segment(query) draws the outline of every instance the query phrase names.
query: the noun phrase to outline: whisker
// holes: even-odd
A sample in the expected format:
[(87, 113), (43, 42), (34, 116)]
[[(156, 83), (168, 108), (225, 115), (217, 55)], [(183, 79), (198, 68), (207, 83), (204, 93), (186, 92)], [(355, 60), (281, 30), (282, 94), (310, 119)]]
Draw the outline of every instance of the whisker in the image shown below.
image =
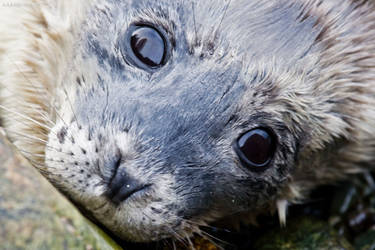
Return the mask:
[(76, 112), (74, 110), (72, 103), (65, 87), (64, 85), (63, 88), (65, 94), (70, 107), (76, 122), (77, 122), (79, 128), (80, 126), (81, 128), (81, 126), (77, 118)]
[(43, 143), (42, 146), (48, 148), (55, 150), (56, 152), (70, 156), (72, 155), (71, 153), (63, 152), (59, 149), (55, 148), (46, 144), (48, 143), (47, 141), (37, 137), (29, 135), (24, 134), (24, 133), (13, 131), (9, 129), (5, 130), (15, 134), (19, 136), (21, 136), (25, 138), (30, 140), (30, 144), (37, 142)]
[(6, 129), (6, 131), (8, 131), (12, 133), (17, 135), (22, 136), (29, 139), (40, 142), (47, 144), (48, 142), (45, 140), (41, 138), (39, 138), (35, 136), (24, 134), (25, 133), (15, 131), (10, 129)]
[[(49, 133), (51, 133), (56, 136), (58, 136), (58, 135), (55, 131), (51, 129), (47, 126), (46, 126), (43, 128), (49, 131), (45, 131), (45, 133), (41, 131), (40, 132), (39, 134), (44, 136), (48, 138)], [(35, 129), (29, 124), (25, 123), (23, 120), (15, 119), (14, 120), (22, 124), (27, 128), (30, 129)], [(73, 142), (73, 139), (69, 136), (68, 135), (68, 140), (71, 142)], [(7, 129), (4, 130), (6, 131), (10, 130), (8, 131), (12, 132), (11, 130)]]
[(51, 130), (52, 128), (46, 125), (41, 123), (41, 122), (36, 121), (36, 120), (29, 117), (16, 111), (10, 109), (0, 104), (0, 108), (1, 108), (9, 112), (17, 115), (21, 117), (38, 125), (47, 129)]
[(199, 227), (204, 227), (209, 228), (215, 230), (217, 229), (217, 227), (211, 226), (206, 223), (201, 223), (194, 221), (182, 218), (181, 219), (190, 224), (195, 225)]
[[(186, 237), (183, 236), (176, 232), (173, 228), (169, 227), (165, 228), (173, 235), (173, 237), (187, 248), (188, 248), (187, 242), (188, 244)], [(149, 217), (146, 213), (142, 213), (143, 215), (151, 220), (150, 215)]]
[(22, 150), (18, 148), (16, 149), (23, 154), (27, 154), (34, 157), (44, 158), (46, 156), (43, 154), (39, 154), (33, 153), (23, 150)]
[[(202, 229), (201, 227), (209, 228), (213, 229), (217, 229), (216, 227), (210, 226), (206, 223), (200, 223), (190, 220), (182, 218), (179, 218), (188, 224), (197, 226), (198, 230), (193, 231), (198, 234), (200, 236), (209, 241), (213, 244), (220, 249), (224, 249), (224, 247), (220, 246), (217, 242), (227, 245), (230, 245), (230, 243), (220, 239), (210, 234)], [(214, 241), (218, 241), (216, 242)]]
[(194, 41), (197, 45), (198, 41), (198, 36), (196, 23), (195, 8), (195, 2), (192, 2), (192, 6), (193, 20), (194, 25), (195, 37), (195, 41)]
[[(23, 120), (21, 120), (16, 118), (12, 120), (17, 121), (15, 122), (19, 123), (25, 126), (27, 129), (34, 130), (35, 128), (31, 126), (32, 125), (27, 123)], [(55, 133), (48, 127), (46, 126), (39, 130), (41, 132), (39, 133), (45, 136), (48, 136), (49, 131), (50, 132)]]
[(66, 127), (68, 127), (67, 123), (65, 121), (59, 113), (55, 110), (56, 114), (57, 117), (63, 122)]
[(174, 230), (172, 228), (168, 228), (168, 229), (172, 234), (174, 238), (186, 247), (188, 247), (187, 243), (185, 238), (179, 234)]
[(174, 239), (172, 239), (173, 250), (176, 250), (177, 249), (176, 246)]
[[(47, 101), (48, 99), (47, 91), (46, 87), (44, 87), (44, 91), (39, 87), (35, 86), (31, 80), (25, 75), (23, 71), (21, 71), (17, 64), (8, 56), (8, 60), (16, 67), (18, 71), (22, 76), (33, 88), (30, 92), (32, 92), (36, 90), (38, 92), (44, 96)], [(47, 102), (47, 106), (48, 108), (52, 108), (56, 114), (57, 115), (59, 116), (62, 121), (66, 124), (65, 122), (58, 113), (56, 105), (50, 102)], [(7, 90), (14, 94), (12, 90), (11, 92), (8, 87)], [(25, 89), (26, 89), (25, 85), (24, 88)], [(46, 105), (46, 103), (43, 104)]]
[[(33, 105), (35, 106), (33, 110), (34, 111), (38, 113), (44, 120), (44, 121), (48, 122), (51, 126), (54, 126), (54, 122), (53, 121), (47, 114), (47, 112), (42, 109), (40, 109), (39, 105)], [(32, 106), (31, 104), (28, 106)]]
[(231, 0), (229, 0), (227, 5), (226, 6), (222, 17), (218, 26), (217, 30), (218, 30), (220, 29), (225, 18), (228, 10), (231, 3)]
[(185, 235), (185, 239), (186, 238), (188, 242), (190, 247), (191, 247), (192, 250), (196, 250), (196, 249), (193, 243), (188, 235)]
[[(39, 170), (37, 171), (43, 172), (42, 170), (45, 169), (45, 165), (44, 165), (40, 162), (38, 162), (32, 159), (27, 156), (22, 156), (35, 167)], [(49, 172), (47, 172), (44, 170), (44, 173), (47, 173)]]
[[(48, 116), (46, 111), (42, 109), (40, 105), (31, 103), (28, 103), (28, 107), (33, 107), (33, 112), (35, 112), (39, 114), (46, 122), (53, 126), (54, 124), (53, 120)], [(15, 95), (10, 89), (5, 86), (4, 86), (9, 92)], [(17, 111), (11, 110), (7, 110), (10, 112), (15, 112)], [(45, 125), (46, 127), (44, 128), (49, 129), (51, 128), (46, 125)], [(23, 105), (23, 103), (19, 102), (17, 102), (21, 105)]]
[(225, 248), (217, 243), (216, 241), (217, 241), (224, 244), (229, 245), (229, 243), (220, 239), (219, 239), (216, 237), (215, 237), (208, 233), (202, 230), (201, 231), (197, 233), (202, 237), (207, 240), (216, 247), (220, 249), (224, 250)]
[[(36, 120), (29, 117), (16, 111), (10, 109), (0, 104), (0, 108), (1, 108), (22, 118), (34, 123), (35, 124), (49, 131), (48, 132), (47, 134), (42, 133), (44, 134), (42, 135), (48, 136), (48, 133), (52, 133), (57, 136), (57, 133), (53, 131), (52, 127), (47, 126), (47, 125), (37, 121)], [(21, 120), (16, 119), (16, 121), (22, 124), (31, 129), (33, 128), (31, 127), (23, 121)], [(69, 139), (72, 143), (72, 140), (69, 136)], [(4, 129), (7, 130), (9, 129)]]

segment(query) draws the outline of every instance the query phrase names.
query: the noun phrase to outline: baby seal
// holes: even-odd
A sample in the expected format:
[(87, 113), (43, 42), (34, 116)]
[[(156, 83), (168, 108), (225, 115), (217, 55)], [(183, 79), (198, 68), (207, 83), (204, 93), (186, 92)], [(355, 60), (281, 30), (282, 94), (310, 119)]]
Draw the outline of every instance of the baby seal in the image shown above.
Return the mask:
[(144, 242), (170, 238), (181, 239), (200, 232), (200, 227), (218, 221), (249, 223), (261, 212), (278, 210), (281, 222), (285, 221), (286, 205), (302, 200), (315, 186), (337, 181), (358, 172), (371, 170), (375, 159), (375, 22), (374, 0), (210, 0), (206, 1), (132, 0), (75, 1), (71, 0), (22, 0), (0, 7), (0, 101), (2, 125), (13, 143), (53, 184), (89, 216), (124, 240)]

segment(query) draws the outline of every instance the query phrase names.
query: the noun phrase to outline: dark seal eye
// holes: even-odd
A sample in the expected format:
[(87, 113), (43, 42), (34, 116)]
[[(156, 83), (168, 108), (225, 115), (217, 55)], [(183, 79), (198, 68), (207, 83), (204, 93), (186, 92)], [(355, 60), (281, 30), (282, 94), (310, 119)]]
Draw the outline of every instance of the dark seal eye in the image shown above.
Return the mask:
[(270, 162), (273, 156), (275, 149), (275, 142), (272, 134), (267, 130), (261, 128), (257, 128), (246, 133), (241, 136), (235, 143), (234, 148), (242, 163), (245, 166), (255, 170), (261, 170), (265, 168)]
[(135, 56), (140, 62), (149, 67), (154, 68), (161, 66), (164, 62), (166, 55), (166, 44), (165, 40), (159, 31), (151, 27), (147, 26), (135, 26), (131, 32), (130, 37), (130, 45), (131, 49)]

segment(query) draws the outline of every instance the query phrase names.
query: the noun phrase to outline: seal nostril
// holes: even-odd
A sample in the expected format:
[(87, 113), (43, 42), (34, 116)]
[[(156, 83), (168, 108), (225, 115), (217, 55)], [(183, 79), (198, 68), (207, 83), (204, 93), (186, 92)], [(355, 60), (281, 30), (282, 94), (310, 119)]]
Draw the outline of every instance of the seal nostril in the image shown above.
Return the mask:
[(105, 195), (116, 204), (118, 204), (125, 200), (135, 193), (144, 189), (150, 185), (145, 185), (131, 176), (127, 173), (125, 168), (121, 166), (122, 162), (122, 155), (119, 149), (108, 166), (108, 167), (113, 170), (113, 176), (109, 179), (108, 189)]
[(115, 170), (116, 172), (120, 166), (122, 161), (122, 156), (120, 152), (117, 156), (117, 158), (114, 162), (114, 166), (113, 167)]
[(118, 204), (127, 199), (135, 193), (136, 193), (150, 186), (151, 185), (147, 185), (143, 184), (134, 178), (129, 175), (124, 169), (125, 168), (118, 168), (114, 176), (111, 180), (108, 186), (108, 189), (105, 195), (110, 199), (116, 204)]
[(119, 188), (115, 183), (118, 183), (119, 185), (118, 181), (115, 181), (116, 177), (118, 176), (118, 172), (122, 161), (122, 156), (120, 152), (117, 152), (115, 156), (112, 160), (113, 161), (109, 162), (108, 167), (110, 169), (113, 171), (113, 174), (109, 181), (109, 183), (110, 189), (114, 189), (115, 190)]
[(123, 186), (122, 186), (120, 190), (115, 195), (112, 199), (112, 201), (116, 204), (118, 204), (132, 196), (134, 194), (147, 188), (149, 185), (142, 186), (142, 185), (137, 184), (135, 185), (131, 184), (127, 184)]

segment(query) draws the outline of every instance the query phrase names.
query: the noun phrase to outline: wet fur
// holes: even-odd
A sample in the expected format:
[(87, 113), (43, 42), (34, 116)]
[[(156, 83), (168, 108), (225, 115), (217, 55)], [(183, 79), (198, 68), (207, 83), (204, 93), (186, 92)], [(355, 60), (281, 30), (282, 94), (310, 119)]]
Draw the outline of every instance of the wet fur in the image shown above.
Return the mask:
[[(283, 223), (287, 205), (305, 198), (309, 191), (318, 185), (333, 182), (372, 168), (375, 156), (375, 16), (373, 1), (196, 1), (83, 1), (41, 1), (23, 0), (12, 6), (0, 6), (0, 117), (10, 139), (51, 182), (98, 221), (123, 238), (136, 241), (158, 240), (165, 237), (184, 238), (204, 225), (218, 219), (232, 220), (240, 214), (243, 222), (252, 221), (260, 211), (278, 210)], [(165, 29), (174, 48), (170, 61), (159, 71), (151, 74), (125, 63), (118, 49), (118, 41), (128, 25), (134, 22), (153, 23)], [(270, 127), (275, 131), (279, 144), (271, 167), (261, 173), (242, 168), (230, 145), (241, 133), (258, 126)], [(154, 184), (144, 201), (135, 199), (130, 204), (114, 205), (103, 195), (114, 171), (107, 167), (119, 153), (126, 164), (120, 167), (142, 182)]]

